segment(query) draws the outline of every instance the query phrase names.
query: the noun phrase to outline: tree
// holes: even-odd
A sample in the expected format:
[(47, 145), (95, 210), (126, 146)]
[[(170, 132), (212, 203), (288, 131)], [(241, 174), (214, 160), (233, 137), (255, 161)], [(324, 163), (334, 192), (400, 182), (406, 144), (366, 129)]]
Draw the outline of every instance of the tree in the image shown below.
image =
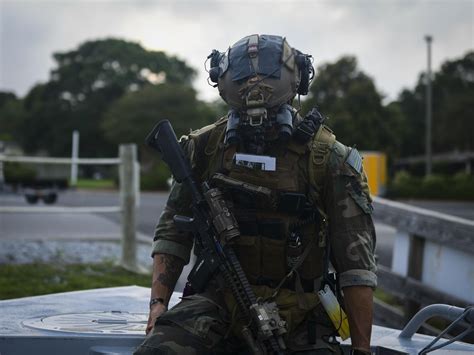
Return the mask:
[(177, 84), (164, 84), (155, 86), (146, 86), (142, 90), (128, 93), (114, 103), (105, 114), (103, 119), (102, 128), (107, 138), (112, 142), (117, 144), (124, 143), (135, 143), (141, 146), (146, 136), (156, 123), (162, 119), (168, 119), (172, 124), (178, 137), (187, 133), (192, 129), (197, 129), (216, 120), (214, 113), (209, 107), (197, 100), (195, 91), (191, 87)]
[(461, 58), (443, 63), (440, 70), (435, 76), (433, 84), (434, 101), (435, 105), (433, 109), (433, 123), (434, 149), (438, 151), (444, 151), (457, 149), (465, 151), (474, 150), (474, 106), (473, 102), (474, 94), (474, 51), (471, 51)]
[(147, 85), (158, 85), (164, 82), (189, 86), (195, 74), (194, 70), (177, 58), (168, 56), (162, 52), (146, 50), (137, 43), (116, 39), (106, 39), (85, 42), (76, 49), (53, 55), (57, 65), (51, 72), (50, 80), (46, 83), (37, 85), (30, 91), (25, 99), (25, 107), (28, 113), (28, 117), (24, 125), (24, 134), (21, 140), (22, 145), (29, 151), (43, 149), (54, 155), (70, 155), (71, 132), (76, 128), (81, 134), (80, 152), (82, 156), (100, 156), (116, 154), (116, 147), (106, 139), (101, 128), (101, 118), (110, 105), (126, 93), (135, 91)]
[(304, 108), (307, 110), (316, 105), (324, 114), (330, 118), (327, 122), (341, 141), (349, 145), (355, 145), (362, 150), (381, 150), (393, 155), (398, 155), (399, 146), (398, 137), (403, 122), (403, 118), (399, 110), (395, 107), (385, 107), (382, 103), (383, 96), (378, 92), (372, 79), (358, 68), (356, 57), (346, 56), (333, 63), (321, 65), (317, 70), (315, 79), (310, 89), (310, 98), (304, 102)]
[(13, 93), (7, 92), (0, 92), (0, 140), (9, 141), (14, 141), (17, 136), (21, 134), (21, 126), (25, 118), (25, 112), (23, 108), (22, 100), (18, 99)]
[[(472, 99), (474, 95), (474, 52), (470, 51), (462, 58), (447, 61), (443, 63), (439, 71), (435, 73), (432, 85), (433, 98), (432, 137), (433, 151), (438, 152), (446, 152), (456, 150), (474, 150), (474, 122), (472, 118), (474, 114), (474, 107)], [(398, 101), (402, 112), (406, 119), (407, 130), (403, 138), (404, 155), (416, 155), (424, 153), (426, 91), (425, 93), (425, 73), (421, 73), (414, 90), (405, 89), (400, 95)]]

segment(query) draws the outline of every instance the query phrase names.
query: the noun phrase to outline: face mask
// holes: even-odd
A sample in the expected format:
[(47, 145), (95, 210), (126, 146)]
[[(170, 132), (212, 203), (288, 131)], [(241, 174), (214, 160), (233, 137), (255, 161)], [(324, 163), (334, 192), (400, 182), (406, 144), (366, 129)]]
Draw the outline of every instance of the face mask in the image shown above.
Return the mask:
[(283, 143), (287, 143), (291, 137), (293, 130), (293, 110), (290, 105), (285, 104), (280, 107), (276, 113), (269, 115), (266, 109), (262, 107), (256, 107), (250, 108), (241, 113), (236, 110), (230, 110), (228, 114), (228, 119), (225, 137), (224, 144), (233, 145), (242, 144), (246, 151), (252, 154), (262, 154), (265, 148), (265, 142), (278, 140)]

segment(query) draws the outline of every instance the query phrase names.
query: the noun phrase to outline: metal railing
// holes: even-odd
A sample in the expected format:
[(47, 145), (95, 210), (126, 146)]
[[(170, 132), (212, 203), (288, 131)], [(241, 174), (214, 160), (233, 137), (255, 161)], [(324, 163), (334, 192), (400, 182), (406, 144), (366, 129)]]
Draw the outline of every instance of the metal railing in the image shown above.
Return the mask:
[[(378, 197), (374, 197), (374, 212), (373, 216), (375, 220), (396, 228), (398, 233), (406, 236), (408, 240), (406, 273), (403, 275), (387, 267), (380, 265), (378, 269), (379, 288), (403, 302), (403, 309), (391, 306), (379, 300), (375, 300), (375, 314), (378, 321), (392, 327), (401, 328), (421, 307), (435, 303), (445, 303), (461, 307), (465, 307), (474, 301), (474, 295), (464, 295), (460, 297), (440, 287), (435, 288), (423, 282), (424, 266), (423, 260), (427, 258), (426, 245), (431, 244), (443, 248), (451, 250), (455, 253), (472, 256), (471, 260), (474, 260), (474, 221), (445, 214)], [(428, 324), (423, 327), (429, 332), (435, 331)]]
[(139, 196), (139, 164), (137, 160), (137, 149), (135, 144), (119, 145), (119, 158), (67, 158), (45, 157), (12, 156), (0, 155), (0, 162), (9, 162), (43, 164), (54, 164), (69, 165), (73, 164), (84, 165), (119, 165), (120, 202), (120, 206), (85, 206), (75, 207), (63, 206), (59, 207), (49, 206), (43, 207), (21, 206), (0, 206), (0, 213), (115, 213), (119, 212), (122, 214), (121, 223), (121, 265), (127, 269), (135, 271), (140, 271), (136, 255), (136, 209)]

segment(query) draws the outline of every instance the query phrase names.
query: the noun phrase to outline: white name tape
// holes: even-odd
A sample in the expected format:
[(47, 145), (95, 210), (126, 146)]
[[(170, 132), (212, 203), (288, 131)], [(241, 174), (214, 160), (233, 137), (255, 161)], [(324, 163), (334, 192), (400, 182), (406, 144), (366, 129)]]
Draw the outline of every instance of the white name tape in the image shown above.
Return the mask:
[(264, 171), (276, 171), (276, 158), (268, 156), (255, 155), (240, 153), (236, 153), (234, 156), (234, 161), (236, 165), (240, 166), (244, 166), (248, 168), (261, 170)]

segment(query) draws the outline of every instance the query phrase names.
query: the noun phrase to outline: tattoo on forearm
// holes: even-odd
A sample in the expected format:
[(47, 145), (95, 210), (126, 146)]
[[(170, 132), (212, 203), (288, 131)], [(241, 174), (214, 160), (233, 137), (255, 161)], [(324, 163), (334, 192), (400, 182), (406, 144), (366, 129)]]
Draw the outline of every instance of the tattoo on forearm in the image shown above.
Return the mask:
[(178, 279), (181, 273), (184, 263), (182, 260), (174, 256), (166, 254), (163, 254), (158, 257), (160, 258), (159, 262), (164, 264), (165, 270), (157, 276), (157, 280), (163, 285), (171, 289), (175, 286)]

